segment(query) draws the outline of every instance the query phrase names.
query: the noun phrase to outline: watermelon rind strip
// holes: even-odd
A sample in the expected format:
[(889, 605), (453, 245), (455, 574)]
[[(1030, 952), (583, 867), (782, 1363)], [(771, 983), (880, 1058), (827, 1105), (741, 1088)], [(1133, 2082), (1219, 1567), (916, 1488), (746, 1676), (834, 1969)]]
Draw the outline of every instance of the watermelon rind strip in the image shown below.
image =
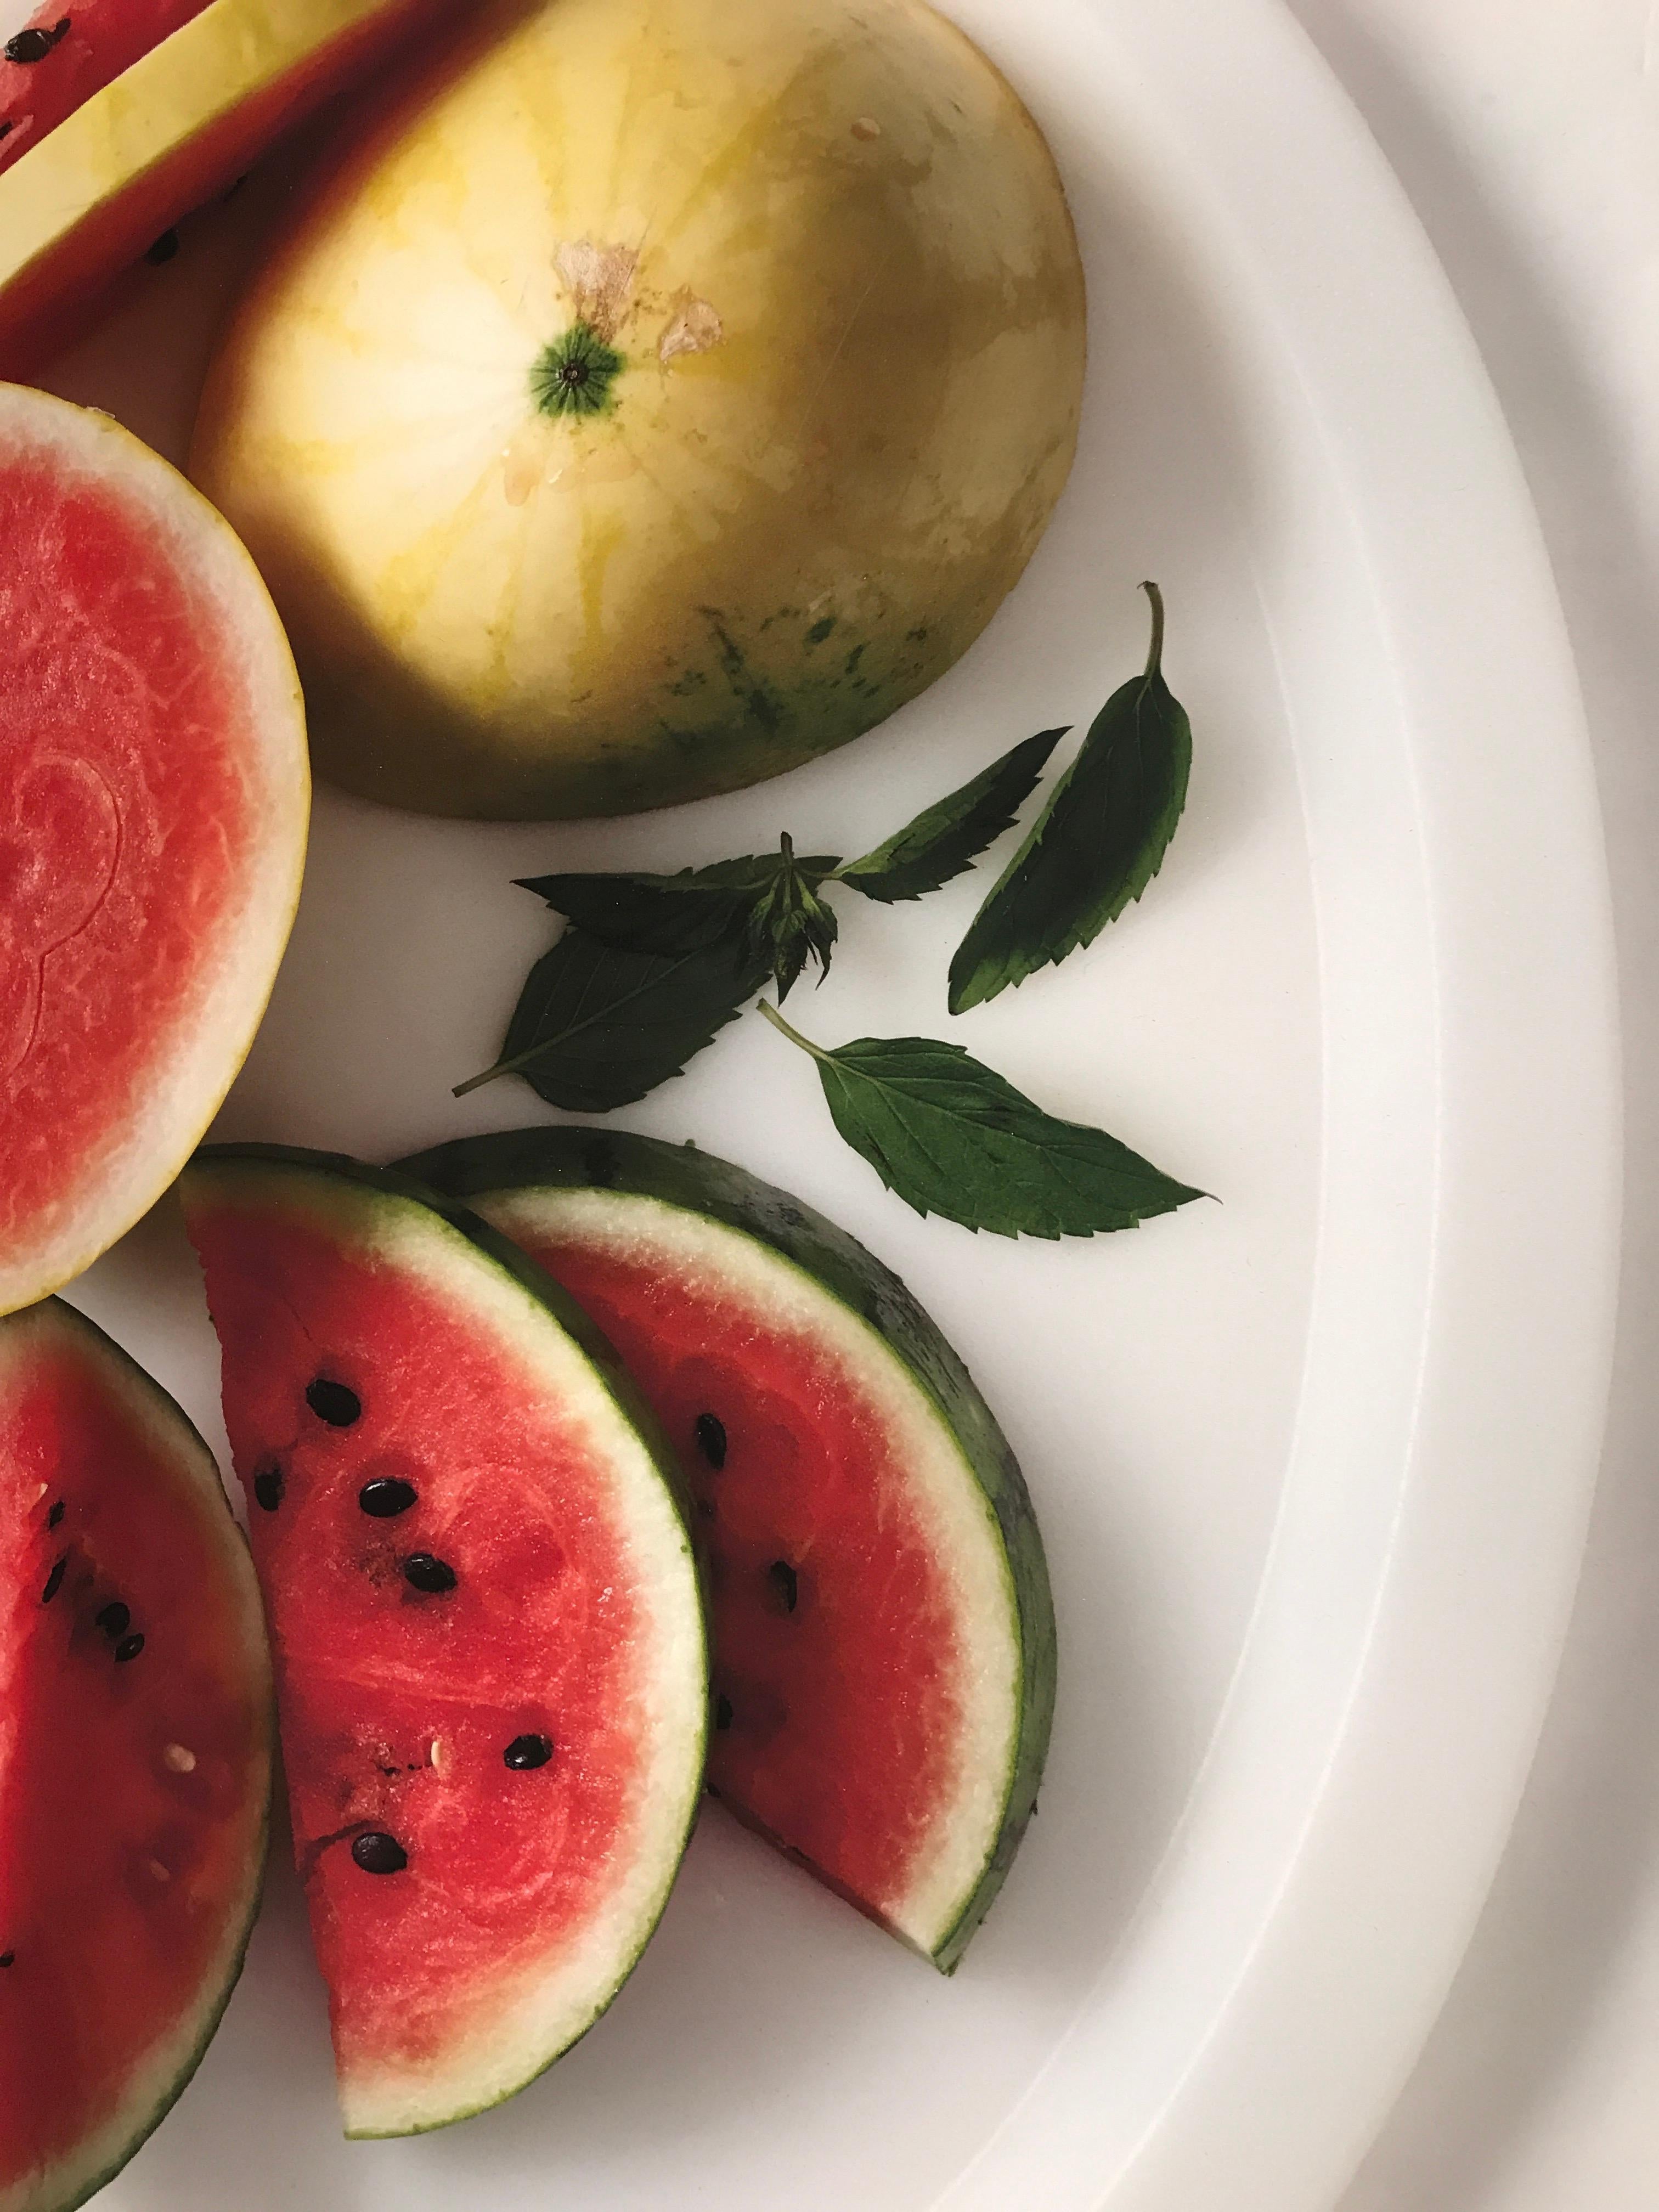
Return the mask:
[(852, 1237), (793, 1195), (701, 1149), (589, 1124), (547, 1125), (453, 1140), (402, 1161), (400, 1170), (459, 1199), (483, 1200), (537, 1189), (618, 1191), (699, 1214), (753, 1238), (806, 1273), (872, 1329), (931, 1402), (992, 1510), (1006, 1563), (1018, 1648), (1018, 1723), (1005, 1778), (1001, 1821), (976, 1883), (927, 1954), (942, 1973), (952, 1974), (1005, 1881), (1036, 1804), (1051, 1731), (1056, 1686), (1057, 1635), (1045, 1554), (1030, 1497), (1015, 1455), (961, 1358), (901, 1279)]
[[(216, 1459), (198, 1430), (171, 1395), (90, 1319), (66, 1301), (55, 1297), (0, 1318), (0, 1360), (36, 1330), (57, 1329), (76, 1340), (79, 1355), (104, 1367), (118, 1389), (164, 1441), (171, 1455), (189, 1470), (204, 1506), (216, 1500), (229, 1524), (232, 1537), (224, 1553), (230, 1577), (239, 1586), (248, 1628), (246, 1655), (264, 1677), (263, 1791), (250, 1844), (251, 1874), (241, 1923), (231, 1927), (220, 1973), (200, 2018), (196, 2039), (135, 2123), (106, 2126), (119, 2142), (88, 2179), (69, 2181), (65, 2196), (52, 2193), (50, 2171), (27, 2185), (23, 2199), (30, 2212), (76, 2212), (118, 2176), (172, 2111), (194, 2077), (218, 2029), (240, 1976), (262, 1904), (271, 1824), (276, 1714), (262, 1601), (244, 1535), (234, 1520)], [(0, 2208), (9, 2203), (9, 2192), (0, 2194)]]
[(290, 1173), (324, 1184), (343, 1182), (374, 1198), (411, 1205), (443, 1223), (505, 1274), (573, 1340), (613, 1403), (621, 1424), (635, 1433), (678, 1516), (684, 1561), (696, 1583), (700, 1687), (696, 1706), (700, 1717), (694, 1753), (695, 1779), (675, 1844), (663, 1853), (656, 1893), (639, 1921), (634, 1948), (617, 1960), (585, 2022), (524, 2074), (495, 2093), (465, 2106), (447, 2105), (431, 2118), (404, 2117), (391, 2126), (370, 2126), (349, 2118), (344, 2132), (349, 2140), (386, 2140), (432, 2133), (504, 2104), (548, 2070), (586, 2035), (609, 2008), (639, 1962), (666, 1908), (694, 1829), (707, 1753), (711, 1661), (706, 1589), (694, 1536), (691, 1498), (678, 1462), (659, 1425), (611, 1345), (575, 1300), (519, 1248), (453, 1197), (395, 1168), (374, 1168), (345, 1155), (270, 1144), (240, 1143), (202, 1146), (180, 1182), (186, 1209), (220, 1173), (243, 1170), (265, 1179)]

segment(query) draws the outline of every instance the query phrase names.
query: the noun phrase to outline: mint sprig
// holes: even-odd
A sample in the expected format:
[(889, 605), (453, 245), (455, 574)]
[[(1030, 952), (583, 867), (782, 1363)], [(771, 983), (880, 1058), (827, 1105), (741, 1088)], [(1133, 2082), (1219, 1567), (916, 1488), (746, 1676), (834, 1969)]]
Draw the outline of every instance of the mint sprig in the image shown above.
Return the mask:
[(759, 1010), (775, 1028), (815, 1060), (831, 1117), (842, 1138), (873, 1166), (884, 1185), (921, 1215), (938, 1214), (972, 1230), (1050, 1239), (1120, 1231), (1204, 1195), (1169, 1176), (1105, 1131), (1050, 1116), (995, 1072), (955, 1045), (925, 1037), (863, 1038), (830, 1050), (810, 1042), (763, 1000)]
[[(522, 1075), (550, 1105), (596, 1113), (635, 1102), (684, 1069), (770, 981), (781, 1006), (810, 963), (827, 975), (839, 933), (829, 894), (840, 884), (884, 905), (921, 898), (961, 874), (1014, 822), (1066, 730), (1054, 727), (1025, 739), (860, 859), (798, 854), (787, 832), (775, 854), (752, 854), (678, 872), (557, 873), (520, 880), (567, 919), (564, 935), (532, 968), (495, 1065), (457, 1087), (459, 1097), (503, 1075)], [(830, 1051), (812, 1043), (765, 1004), (766, 1018), (815, 1060), (836, 1129), (915, 1209), (1004, 1236), (1087, 1236), (1122, 1229), (1200, 1196), (1103, 1131), (1053, 1117), (961, 1048), (930, 1038), (863, 1038)], [(950, 1010), (965, 1012), (1093, 940), (1156, 875), (1184, 806), (1191, 763), (1191, 728), (1163, 678), (1164, 601), (1149, 582), (1153, 630), (1146, 670), (1109, 699), (959, 947), (950, 969)]]
[(949, 1011), (959, 1015), (1089, 944), (1144, 890), (1159, 868), (1185, 805), (1191, 764), (1191, 725), (1162, 677), (1164, 607), (1157, 585), (1145, 584), (1152, 610), (1152, 642), (1145, 672), (1114, 693), (1091, 726), (1074, 761), (1057, 782), (1034, 825), (987, 898), (950, 964)]
[(882, 903), (915, 900), (939, 888), (965, 871), (994, 840), (1012, 825), (1066, 727), (1042, 732), (1017, 745), (965, 785), (922, 813), (868, 854), (837, 867), (833, 878)]

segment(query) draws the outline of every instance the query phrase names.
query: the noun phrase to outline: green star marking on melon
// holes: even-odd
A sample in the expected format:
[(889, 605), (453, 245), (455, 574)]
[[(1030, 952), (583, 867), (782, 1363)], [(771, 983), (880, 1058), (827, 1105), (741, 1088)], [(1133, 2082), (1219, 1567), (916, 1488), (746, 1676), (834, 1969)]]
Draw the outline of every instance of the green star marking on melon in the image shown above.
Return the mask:
[(515, 1240), (579, 1300), (625, 1359), (690, 1474), (710, 1561), (716, 1702), (709, 1785), (731, 1809), (945, 1972), (953, 1971), (1001, 1885), (1035, 1804), (1048, 1738), (1055, 1686), (1055, 1632), (1043, 1547), (1019, 1465), (964, 1365), (903, 1285), (852, 1238), (786, 1194), (693, 1148), (568, 1125), (461, 1140), (406, 1162), (406, 1170), (452, 1194)]
[(532, 390), (538, 411), (550, 416), (596, 415), (608, 410), (614, 403), (613, 382), (625, 364), (625, 357), (611, 346), (586, 322), (579, 321), (544, 350), (532, 370)]

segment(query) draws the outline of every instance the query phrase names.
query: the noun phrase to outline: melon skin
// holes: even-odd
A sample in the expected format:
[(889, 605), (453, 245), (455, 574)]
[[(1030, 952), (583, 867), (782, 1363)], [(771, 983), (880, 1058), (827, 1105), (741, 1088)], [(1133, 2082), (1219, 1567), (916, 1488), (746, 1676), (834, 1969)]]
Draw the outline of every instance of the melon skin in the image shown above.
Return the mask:
[[(0, 1514), (9, 1525), (11, 1586), (0, 1595), (0, 1911), (16, 1978), (24, 1971), (31, 1913), (59, 1948), (53, 1990), (75, 1989), (76, 2017), (65, 2049), (56, 2013), (13, 2024), (0, 2051), (0, 2212), (73, 2212), (116, 2176), (171, 2110), (204, 2057), (238, 1980), (259, 1905), (269, 1833), (275, 1724), (269, 1653), (253, 1569), (207, 1447), (173, 1400), (78, 1310), (55, 1298), (0, 1320)], [(137, 1504), (125, 1533), (142, 1554), (121, 1585), (148, 1646), (129, 1666), (167, 1670), (160, 1706), (128, 1766), (107, 1735), (45, 1882), (63, 1893), (37, 1903), (43, 1871), (18, 1831), (20, 1802), (51, 1808), (63, 1778), (40, 1772), (30, 1724), (52, 1692), (46, 1638), (70, 1632), (70, 1665), (113, 1668), (112, 1640), (81, 1616), (110, 1591), (82, 1587), (87, 1548), (107, 1547)], [(123, 1919), (123, 1884), (135, 1863), (97, 1863), (77, 1893), (76, 1868), (99, 1850), (124, 1809), (137, 1824), (130, 1844), (141, 1853), (157, 1818), (173, 1802), (161, 1847), (179, 1858), (161, 1903), (178, 1902), (185, 1917), (158, 1936)], [(184, 1977), (184, 2000), (133, 2033), (157, 1968), (148, 1945), (161, 1942), (161, 1971)], [(155, 1719), (196, 1745), (188, 1774), (156, 1765)], [(114, 2072), (100, 2084), (88, 2081), (88, 2054), (101, 2039)], [(59, 1556), (70, 1561), (47, 1610), (41, 1592)], [(88, 1984), (101, 1960), (114, 1987), (106, 1997)], [(83, 2106), (82, 2132), (62, 2141), (64, 2118)], [(57, 2124), (31, 2106), (37, 2097), (56, 2101)], [(184, 1592), (165, 1586), (189, 1568), (195, 1573)], [(15, 1978), (7, 1994), (23, 2005), (30, 1992)], [(98, 1562), (118, 1578), (119, 1558)]]
[(1024, 569), (1068, 474), (1077, 435), (1085, 358), (1084, 282), (1070, 216), (1048, 148), (1007, 82), (953, 26), (915, 0), (510, 0), (482, 11), (476, 36), (365, 129), (356, 118), (229, 324), (201, 401), (191, 471), (252, 545), (295, 641), (320, 772), (359, 794), (425, 812), (505, 819), (611, 815), (673, 804), (771, 777), (872, 729), (954, 664)]
[[(296, 1853), (331, 2002), (344, 2133), (354, 2140), (421, 2134), (473, 2116), (518, 2094), (586, 2033), (613, 2001), (656, 1928), (688, 1843), (701, 1790), (708, 1719), (708, 1658), (702, 1595), (678, 1468), (644, 1402), (586, 1315), (514, 1246), (462, 1207), (396, 1173), (305, 1149), (243, 1144), (204, 1148), (179, 1182), (185, 1222), (204, 1263), (210, 1311), (224, 1346), (226, 1417), (272, 1627), (278, 1702)], [(507, 1379), (481, 1398), (441, 1358), (431, 1378), (430, 1419), (392, 1449), (402, 1465), (458, 1420), (464, 1432), (447, 1449), (458, 1464), (480, 1459), (512, 1412), (514, 1376), (549, 1358), (625, 1459), (660, 1577), (644, 1695), (653, 1764), (625, 1826), (591, 1862), (624, 1899), (621, 1926), (609, 1929), (603, 1898), (586, 1924), (600, 1939), (579, 1988), (556, 1987), (562, 1929), (542, 1959), (479, 1957), (473, 1981), (445, 1989), (440, 1958), (459, 1978), (470, 1932), (488, 1922), (489, 1907), (460, 1887), (445, 1897), (435, 1924), (400, 1935), (395, 1914), (368, 1943), (340, 1941), (352, 1911), (392, 1899), (393, 1887), (347, 1868), (339, 1849), (363, 1796), (350, 1747), (371, 1723), (392, 1738), (400, 1723), (389, 1696), (420, 1651), (381, 1653), (362, 1672), (363, 1618), (348, 1600), (328, 1613), (342, 1581), (329, 1555), (328, 1483), (357, 1529), (420, 1537), (419, 1515), (440, 1493), (444, 1454), (407, 1519), (368, 1523), (354, 1504), (361, 1466), (331, 1474), (294, 1432), (312, 1421), (283, 1371), (286, 1339), (313, 1364), (331, 1351), (349, 1360), (327, 1283), (313, 1302), (283, 1235), (297, 1224), (313, 1244), (331, 1242), (373, 1291), (416, 1276), (454, 1303), (451, 1355), (507, 1344)], [(444, 1773), (466, 1763), (470, 1724), (453, 1702), (476, 1692), (491, 1659), (468, 1646), (430, 1692), (443, 1713)], [(373, 1970), (377, 1960), (410, 1960), (409, 1988), (376, 2008), (341, 1978), (345, 1966)], [(443, 1881), (404, 1797), (411, 1869)], [(421, 1390), (429, 1355), (386, 1343), (381, 1349), (403, 1362), (404, 1389)], [(492, 1814), (479, 1806), (464, 1820), (469, 1850), (483, 1851)], [(287, 1486), (280, 1506), (265, 1506), (258, 1483), (274, 1459)], [(449, 1528), (465, 1590), (470, 1532), (465, 1515)], [(604, 1743), (583, 1741), (570, 1755), (585, 1769), (604, 1767)], [(385, 1436), (363, 1439), (377, 1473), (388, 1464)], [(296, 1503), (307, 1521), (282, 1550), (283, 1521)], [(352, 1370), (370, 1425), (372, 1370)], [(500, 1594), (520, 1611), (534, 1605), (536, 1590)], [(520, 1672), (533, 1678), (538, 1652), (531, 1648)], [(307, 1593), (323, 1584), (321, 1617)], [(306, 1641), (322, 1617), (326, 1642)]]
[[(41, 124), (1, 141), (0, 197), (0, 376), (25, 380), (93, 324), (112, 287), (164, 232), (240, 179), (270, 146), (410, 39), (449, 17), (447, 0), (150, 0), (147, 9), (101, 0), (88, 35), (110, 38), (111, 53), (90, 58), (82, 76), (98, 88), (52, 102)], [(19, 98), (12, 85), (31, 70), (0, 73), (0, 97)], [(165, 27), (169, 33), (144, 51), (140, 40)], [(32, 70), (52, 73), (57, 51)]]
[(106, 416), (22, 387), (0, 385), (0, 653), (7, 724), (0, 751), (0, 1314), (32, 1304), (76, 1277), (161, 1198), (195, 1146), (239, 1071), (264, 1013), (298, 906), (309, 829), (310, 783), (300, 686), (279, 620), (252, 562), (228, 527), (179, 473)]
[[(986, 1784), (995, 1799), (995, 1818), (981, 1827), (978, 1864), (961, 1895), (929, 1925), (903, 1924), (767, 1820), (723, 1780), (716, 1735), (710, 1785), (736, 1814), (948, 1974), (953, 1972), (1004, 1882), (1036, 1804), (1049, 1738), (1055, 1696), (1057, 1639), (1042, 1540), (1024, 1477), (1011, 1447), (961, 1359), (902, 1281), (854, 1239), (789, 1194), (696, 1148), (581, 1125), (538, 1127), (456, 1140), (404, 1161), (405, 1171), (454, 1195), (512, 1234), (551, 1272), (605, 1289), (601, 1277), (575, 1272), (586, 1259), (635, 1248), (635, 1265), (647, 1271), (703, 1229), (733, 1233), (745, 1246), (708, 1254), (710, 1273), (731, 1267), (734, 1279), (760, 1261), (757, 1305), (817, 1295), (837, 1334), (852, 1325), (952, 1439), (957, 1476), (987, 1507), (988, 1547), (998, 1554), (996, 1585), (1017, 1654), (1004, 1765)], [(650, 1397), (660, 1355), (647, 1330), (637, 1340), (638, 1376)], [(716, 1689), (721, 1668), (719, 1558), (714, 1560)], [(720, 1494), (718, 1473), (708, 1486), (716, 1511)], [(705, 1519), (704, 1540), (719, 1549)]]

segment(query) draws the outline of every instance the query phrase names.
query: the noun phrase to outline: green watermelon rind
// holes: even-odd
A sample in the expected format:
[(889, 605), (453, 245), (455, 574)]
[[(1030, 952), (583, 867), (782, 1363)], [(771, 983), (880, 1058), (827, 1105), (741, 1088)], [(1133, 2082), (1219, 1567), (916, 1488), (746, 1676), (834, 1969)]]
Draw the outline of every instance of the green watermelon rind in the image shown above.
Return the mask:
[(258, 1629), (247, 1640), (250, 1655), (264, 1655), (265, 1786), (251, 1842), (252, 1875), (242, 1925), (230, 1933), (222, 1979), (202, 2015), (198, 2039), (177, 2064), (161, 2094), (121, 2148), (91, 2179), (74, 2185), (75, 2194), (40, 2203), (40, 2212), (76, 2212), (119, 2175), (173, 2109), (195, 2076), (220, 2027), (243, 1970), (263, 1900), (271, 1825), (276, 1717), (262, 1601), (245, 1538), (234, 1519), (214, 1454), (192, 1421), (170, 1394), (117, 1343), (78, 1309), (56, 1296), (0, 1317), (0, 1337), (52, 1322), (82, 1335), (131, 1398), (143, 1404), (158, 1430), (166, 1430), (182, 1464), (196, 1463), (193, 1470), (204, 1509), (216, 1498), (235, 1534), (228, 1551), (249, 1618)]
[(975, 1886), (928, 1956), (942, 1973), (951, 1974), (1001, 1887), (1036, 1805), (1051, 1730), (1056, 1686), (1057, 1633), (1044, 1551), (1030, 1494), (1015, 1455), (961, 1358), (901, 1279), (848, 1233), (787, 1192), (699, 1148), (585, 1124), (549, 1125), (453, 1140), (399, 1162), (400, 1170), (461, 1200), (537, 1188), (616, 1190), (706, 1217), (757, 1242), (811, 1278), (874, 1333), (929, 1400), (994, 1516), (1006, 1564), (1018, 1655), (1018, 1720), (997, 1836)]
[[(436, 1218), (508, 1277), (571, 1338), (592, 1367), (625, 1425), (637, 1432), (655, 1474), (672, 1500), (680, 1527), (684, 1557), (696, 1578), (701, 1626), (702, 1724), (695, 1759), (699, 1777), (707, 1759), (711, 1672), (706, 1589), (693, 1534), (691, 1499), (683, 1473), (661, 1428), (610, 1344), (577, 1302), (517, 1246), (453, 1198), (397, 1169), (371, 1166), (344, 1154), (265, 1143), (242, 1142), (210, 1145), (199, 1149), (181, 1182), (185, 1188), (198, 1171), (225, 1167), (296, 1171), (319, 1182), (340, 1181), (377, 1198), (411, 1205)], [(386, 2130), (347, 2127), (349, 2141), (398, 2140), (438, 2131), (507, 2102), (562, 2058), (604, 2016), (638, 1965), (665, 1912), (695, 1826), (701, 1784), (691, 1791), (678, 1847), (665, 1855), (659, 1892), (644, 1919), (640, 1938), (581, 2028), (500, 2094), (450, 2111), (428, 2122)]]

